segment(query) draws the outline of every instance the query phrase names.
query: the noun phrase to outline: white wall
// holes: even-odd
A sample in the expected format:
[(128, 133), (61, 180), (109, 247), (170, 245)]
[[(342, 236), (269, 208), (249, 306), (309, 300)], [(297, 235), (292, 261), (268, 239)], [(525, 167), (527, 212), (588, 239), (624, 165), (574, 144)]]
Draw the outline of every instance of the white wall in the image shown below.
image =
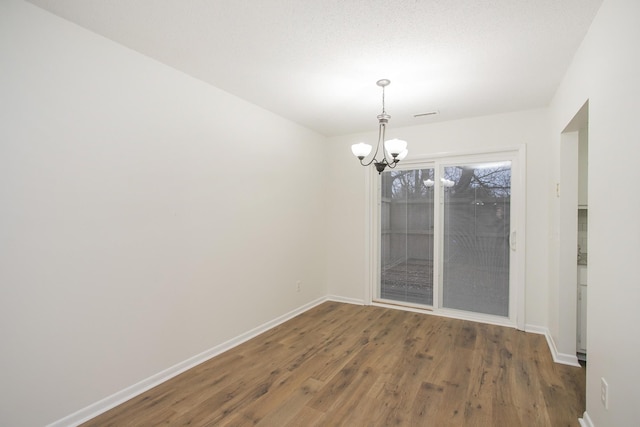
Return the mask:
[[(53, 422), (105, 397), (326, 294), (325, 263), (326, 184), (323, 160), (326, 152), (323, 137), (18, 0), (0, 1), (0, 279), (0, 426), (35, 426)], [(302, 293), (295, 292), (295, 281), (302, 280)]]
[[(526, 269), (526, 324), (545, 327), (548, 323), (547, 293), (548, 273), (547, 256), (548, 244), (546, 232), (548, 228), (548, 207), (549, 203), (547, 157), (550, 147), (549, 123), (546, 110), (534, 110), (395, 129), (391, 118), (388, 138), (398, 137), (407, 140), (409, 144), (410, 156), (424, 156), (429, 154), (466, 152), (494, 148), (527, 146), (527, 161), (526, 264), (536, 267)], [(365, 135), (353, 135), (331, 138), (329, 142), (331, 154), (329, 163), (331, 172), (330, 191), (333, 203), (330, 208), (329, 251), (327, 279), (330, 292), (359, 300), (365, 300), (366, 273), (364, 267), (368, 251), (365, 242), (367, 232), (365, 222), (367, 211), (365, 196), (368, 191), (365, 182), (367, 172), (350, 153), (350, 144), (365, 140), (375, 145), (377, 133), (373, 132)], [(372, 119), (372, 130), (376, 128), (375, 118)]]
[[(588, 98), (589, 102), (589, 170), (588, 184), (589, 214), (589, 261), (587, 400), (587, 414), (593, 425), (600, 427), (640, 425), (640, 412), (637, 405), (640, 400), (640, 370), (636, 367), (640, 356), (640, 334), (636, 331), (640, 320), (640, 290), (637, 265), (640, 258), (640, 200), (637, 196), (636, 185), (640, 180), (638, 164), (640, 125), (637, 114), (640, 110), (640, 49), (638, 49), (640, 4), (637, 0), (605, 0), (555, 96), (550, 109), (555, 147), (561, 144), (560, 133)], [(609, 408), (605, 409), (600, 400), (600, 378), (605, 378), (609, 385)], [(556, 147), (555, 165), (559, 164), (559, 151)], [(556, 294), (551, 296), (551, 304), (558, 299)], [(561, 167), (555, 166), (556, 173)]]

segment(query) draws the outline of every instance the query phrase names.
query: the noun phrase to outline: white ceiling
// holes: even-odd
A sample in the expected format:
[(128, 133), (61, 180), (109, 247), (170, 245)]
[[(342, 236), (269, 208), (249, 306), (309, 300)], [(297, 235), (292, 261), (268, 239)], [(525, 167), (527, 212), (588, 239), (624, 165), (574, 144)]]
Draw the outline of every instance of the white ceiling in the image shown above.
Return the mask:
[[(414, 125), (452, 119), (542, 107), (548, 104), (602, 1), (597, 0), (137, 0), (28, 0), (39, 6), (101, 35), (328, 136), (375, 130), (381, 106), (381, 90), (374, 82), (387, 77), (392, 83), (386, 90), (386, 110), (391, 115), (390, 126)], [(441, 113), (436, 116), (413, 118), (414, 114), (435, 110)]]

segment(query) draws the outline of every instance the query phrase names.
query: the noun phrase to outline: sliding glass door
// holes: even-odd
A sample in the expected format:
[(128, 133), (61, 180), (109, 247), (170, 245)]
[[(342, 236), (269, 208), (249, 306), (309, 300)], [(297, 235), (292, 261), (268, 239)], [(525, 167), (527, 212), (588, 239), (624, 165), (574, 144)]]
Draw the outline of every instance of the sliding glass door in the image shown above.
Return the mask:
[(521, 277), (514, 274), (514, 264), (517, 260), (515, 242), (509, 239), (515, 234), (512, 203), (512, 170), (518, 158), (512, 153), (508, 155), (484, 155), (442, 158), (428, 162), (415, 162), (401, 170), (397, 169), (382, 172), (378, 196), (378, 278), (372, 299), (376, 302), (451, 312), (465, 312), (461, 317), (492, 318), (496, 321), (514, 324), (517, 319), (512, 311), (521, 303), (515, 300), (514, 282)]
[(393, 170), (382, 174), (381, 193), (381, 263), (379, 295), (381, 299), (431, 306), (433, 302), (434, 220), (434, 193), (433, 188), (434, 168), (409, 170)]
[(443, 240), (442, 273), (442, 307), (506, 317), (509, 315), (509, 250), (511, 182), (511, 162), (489, 164), (466, 164), (443, 167)]

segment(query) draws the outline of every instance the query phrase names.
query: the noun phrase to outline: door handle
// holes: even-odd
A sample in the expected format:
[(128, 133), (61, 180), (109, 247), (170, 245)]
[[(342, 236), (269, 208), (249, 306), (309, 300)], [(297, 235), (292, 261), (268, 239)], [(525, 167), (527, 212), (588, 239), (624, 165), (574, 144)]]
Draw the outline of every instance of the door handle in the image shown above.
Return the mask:
[(509, 238), (509, 242), (510, 248), (512, 251), (516, 251), (517, 240), (516, 239), (516, 232), (514, 229), (510, 234)]

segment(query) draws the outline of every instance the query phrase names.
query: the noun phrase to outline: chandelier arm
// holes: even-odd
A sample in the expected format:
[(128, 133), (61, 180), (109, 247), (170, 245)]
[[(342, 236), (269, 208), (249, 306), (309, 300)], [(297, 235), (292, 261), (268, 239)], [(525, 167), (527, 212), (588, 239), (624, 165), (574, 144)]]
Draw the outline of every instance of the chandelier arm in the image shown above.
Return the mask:
[[(384, 123), (380, 123), (379, 126), (378, 139), (376, 147), (376, 150), (374, 154), (374, 161), (377, 156), (380, 147), (381, 141), (383, 142), (384, 141), (385, 129), (386, 127)], [(384, 152), (384, 145), (383, 147), (383, 154)]]
[(388, 158), (387, 160), (386, 153), (387, 155), (386, 149), (384, 146), (384, 142), (386, 131), (386, 127), (383, 123), (381, 126), (384, 126), (382, 133), (382, 137), (383, 155), (383, 161), (388, 165), (390, 165), (394, 163), (394, 159), (393, 158), (390, 162)]
[(378, 142), (376, 146), (376, 149), (372, 158), (368, 163), (364, 163), (363, 160), (360, 160), (361, 165), (365, 166), (369, 166), (375, 162), (377, 163), (378, 162), (376, 158), (379, 150), (380, 144), (381, 139), (383, 139), (385, 134), (384, 129), (385, 125), (382, 123), (380, 123), (379, 128)]
[(375, 161), (375, 157), (371, 159), (368, 163), (364, 163), (363, 160), (360, 160), (361, 165), (364, 166), (369, 166)]

